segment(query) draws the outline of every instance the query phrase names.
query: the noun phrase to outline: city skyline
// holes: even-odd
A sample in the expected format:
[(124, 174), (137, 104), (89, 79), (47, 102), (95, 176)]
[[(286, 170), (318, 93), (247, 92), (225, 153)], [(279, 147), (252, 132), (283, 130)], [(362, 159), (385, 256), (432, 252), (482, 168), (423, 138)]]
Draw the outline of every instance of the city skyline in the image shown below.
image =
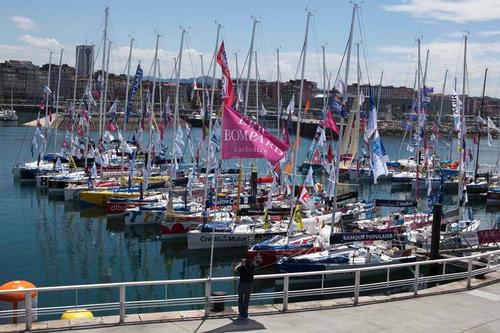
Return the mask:
[[(225, 41), (232, 77), (236, 78), (234, 52), (238, 52), (238, 58), (240, 73), (249, 47), (253, 16), (259, 19), (256, 35), (256, 49), (258, 53), (260, 78), (271, 81), (276, 80), (275, 48), (280, 46), (280, 63), (282, 80), (298, 78), (297, 70), (304, 34), (307, 7), (313, 12), (307, 57), (306, 78), (322, 86), (321, 71), (321, 45), (325, 45), (327, 70), (336, 76), (347, 38), (351, 14), (350, 1), (298, 1), (291, 4), (283, 1), (257, 1), (250, 3), (223, 0), (215, 4), (197, 2), (171, 4), (154, 1), (146, 6), (139, 6), (129, 1), (94, 1), (72, 4), (71, 11), (61, 12), (62, 1), (51, 1), (52, 6), (42, 8), (33, 1), (10, 4), (0, 19), (1, 25), (0, 60), (28, 60), (39, 66), (48, 62), (50, 48), (54, 51), (52, 62), (58, 64), (60, 47), (66, 48), (62, 62), (74, 67), (76, 44), (91, 43), (99, 46), (103, 24), (104, 5), (110, 6), (110, 21), (109, 38), (112, 42), (110, 72), (123, 74), (128, 53), (129, 35), (135, 38), (132, 68), (140, 61), (147, 75), (154, 55), (154, 30), (160, 32), (160, 55), (162, 77), (170, 78), (173, 66), (173, 57), (177, 55), (180, 41), (180, 25), (188, 29), (181, 76), (185, 78), (201, 75), (199, 53), (204, 55), (204, 70), (206, 75), (214, 47), (216, 27), (214, 19), (223, 24), (222, 37)], [(486, 95), (500, 97), (500, 42), (500, 30), (495, 30), (495, 23), (500, 17), (500, 0), (427, 1), (423, 0), (403, 1), (367, 1), (361, 4), (361, 18), (364, 35), (362, 40), (357, 26), (354, 41), (361, 42), (362, 83), (368, 83), (368, 75), (372, 85), (379, 85), (380, 71), (384, 70), (384, 85), (413, 86), (416, 63), (416, 35), (423, 36), (422, 61), (425, 61), (425, 50), (430, 49), (428, 81), (437, 91), (441, 90), (445, 68), (449, 68), (448, 94), (454, 76), (458, 77), (458, 90), (461, 91), (462, 31), (469, 31), (469, 45), (468, 68), (470, 95), (480, 96), (485, 65), (490, 67)], [(353, 83), (354, 69), (352, 65), (349, 83)], [(364, 63), (363, 52), (366, 52), (368, 68)], [(356, 64), (354, 53), (351, 64)], [(100, 67), (99, 58), (96, 70)]]

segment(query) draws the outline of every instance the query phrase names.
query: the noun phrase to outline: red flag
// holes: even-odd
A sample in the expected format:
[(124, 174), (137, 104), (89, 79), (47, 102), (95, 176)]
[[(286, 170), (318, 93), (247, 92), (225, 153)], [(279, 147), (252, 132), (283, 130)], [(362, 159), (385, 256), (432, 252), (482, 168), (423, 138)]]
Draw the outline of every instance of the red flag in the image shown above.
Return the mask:
[(116, 126), (115, 125), (112, 120), (109, 120), (106, 126), (106, 129), (110, 131), (111, 132), (116, 132), (117, 130)]
[(234, 99), (234, 92), (232, 84), (231, 77), (229, 69), (223, 39), (221, 45), (217, 54), (217, 62), (220, 66), (223, 74), (222, 83), (223, 87), (222, 88), (222, 98), (224, 101), (225, 106), (231, 107), (233, 103)]
[(313, 156), (311, 162), (314, 164), (321, 164), (321, 154), (319, 150), (319, 149), (316, 148), (313, 153)]
[(325, 126), (326, 128), (330, 128), (334, 133), (338, 135), (339, 134), (339, 130), (336, 124), (330, 111), (328, 111), (326, 117), (325, 122)]
[(333, 159), (333, 154), (331, 145), (329, 143), (327, 157), (328, 162), (332, 163)]
[(221, 155), (222, 159), (242, 158), (266, 158), (273, 166), (285, 157), (286, 152), (289, 148), (288, 144), (270, 133), (258, 124), (229, 107), (226, 106), (223, 113), (221, 135)]

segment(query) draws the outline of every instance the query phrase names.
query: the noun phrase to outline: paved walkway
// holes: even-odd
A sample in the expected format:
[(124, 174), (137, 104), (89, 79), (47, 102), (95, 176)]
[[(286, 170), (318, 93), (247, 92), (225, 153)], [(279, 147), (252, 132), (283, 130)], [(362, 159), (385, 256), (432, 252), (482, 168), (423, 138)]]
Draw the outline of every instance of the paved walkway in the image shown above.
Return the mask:
[(138, 332), (161, 333), (209, 332), (213, 333), (232, 332), (250, 332), (264, 330), (271, 332), (301, 333), (308, 332), (424, 332), (500, 332), (500, 282), (492, 285), (482, 287), (474, 290), (374, 304), (324, 310), (304, 311), (281, 314), (269, 314), (255, 315), (246, 321), (241, 321), (234, 318), (224, 318), (201, 320), (184, 320), (172, 322), (118, 326), (76, 330), (71, 331), (83, 333), (112, 333), (117, 332), (134, 333)]

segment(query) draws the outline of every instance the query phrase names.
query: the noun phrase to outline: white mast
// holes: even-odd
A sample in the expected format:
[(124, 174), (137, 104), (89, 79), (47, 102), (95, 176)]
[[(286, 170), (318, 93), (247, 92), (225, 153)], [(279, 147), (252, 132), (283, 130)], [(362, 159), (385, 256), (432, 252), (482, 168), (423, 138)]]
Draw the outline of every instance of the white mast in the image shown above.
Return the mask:
[[(296, 132), (295, 143), (294, 161), (293, 165), (292, 178), (292, 188), (290, 202), (290, 223), (292, 223), (293, 218), (293, 214), (295, 207), (295, 193), (296, 177), (297, 161), (299, 149), (300, 129), (301, 114), (303, 95), (304, 81), (305, 69), (307, 50), (307, 45), (309, 28), (309, 24), (311, 15), (310, 11), (306, 9), (307, 13), (306, 29), (304, 42), (302, 50), (302, 64), (300, 86), (299, 101), (298, 105), (297, 118)], [(287, 236), (287, 245), (290, 238)]]
[(255, 83), (256, 107), (256, 117), (257, 125), (259, 122), (259, 99), (259, 92), (258, 73), (257, 55), (257, 51), (255, 51)]
[(183, 45), (184, 41), (184, 37), (186, 30), (182, 28), (180, 48), (179, 55), (176, 64), (177, 69), (176, 72), (176, 89), (175, 98), (174, 115), (173, 138), (174, 138), (173, 143), (173, 160), (171, 176), (175, 178), (176, 168), (176, 160), (177, 158), (175, 148), (175, 143), (177, 131), (179, 114), (179, 101), (180, 79), (180, 75), (182, 59)]
[(236, 71), (236, 86), (238, 90), (239, 84), (239, 73), (238, 56), (238, 52), (234, 52), (235, 57)]
[[(59, 101), (60, 91), (61, 72), (62, 58), (64, 49), (61, 49), (60, 54), (59, 64), (58, 75), (58, 79), (56, 97), (56, 121), (58, 120)], [(57, 149), (57, 130), (59, 122), (56, 122), (55, 130), (54, 137), (54, 148)]]
[[(444, 97), (446, 86), (448, 71), (448, 69), (446, 69), (444, 78), (442, 90), (442, 94), (440, 106), (436, 121), (436, 123), (440, 128), (441, 124), (441, 118), (443, 109), (444, 101)], [(438, 134), (436, 138), (436, 153), (439, 157), (439, 137), (441, 133)]]
[[(151, 153), (153, 144), (152, 136), (153, 132), (153, 123), (155, 98), (156, 84), (157, 58), (158, 60), (158, 47), (160, 35), (159, 33), (156, 33), (156, 37), (155, 52), (153, 63), (153, 80), (151, 96), (151, 113), (149, 116), (149, 128), (148, 151), (148, 162), (151, 157)], [(147, 170), (148, 172), (151, 170)]]
[[(45, 128), (47, 129), (47, 133), (45, 134), (48, 134), (48, 130), (50, 125), (48, 117), (49, 102), (50, 92), (49, 94), (50, 85), (52, 58), (52, 51), (50, 51), (49, 56), (49, 64), (47, 82), (46, 100), (45, 113)], [(47, 149), (47, 142), (48, 141), (44, 140), (44, 149), (42, 154), (42, 158), (45, 153)]]
[[(108, 19), (109, 11), (109, 7), (105, 7), (105, 22), (103, 34), (103, 48), (102, 63), (101, 80), (104, 80), (104, 74), (106, 59), (106, 54), (107, 32)], [(104, 101), (104, 95), (101, 90), (100, 102), (99, 115), (99, 140), (102, 140), (102, 134), (103, 122), (102, 124)], [(101, 89), (105, 88), (101, 86)], [(103, 84), (107, 84), (106, 82)]]
[(110, 54), (111, 46), (112, 42), (110, 41), (109, 40), (107, 57), (106, 70), (105, 82), (104, 91), (104, 99), (102, 123), (103, 128), (104, 130), (105, 125), (107, 109), (107, 98), (108, 86), (109, 70)]
[[(212, 119), (212, 112), (214, 101), (215, 88), (216, 80), (215, 75), (217, 62), (217, 55), (219, 43), (221, 24), (217, 23), (217, 32), (213, 58), (212, 76), (211, 99), (210, 103), (210, 107), (207, 108), (206, 112), (209, 112), (209, 123), (207, 143), (208, 144), (207, 151), (207, 155), (205, 187), (204, 199), (207, 200), (208, 180), (211, 167), (211, 141)], [(209, 280), (212, 277), (213, 259), (214, 250), (215, 226), (212, 228), (211, 247), (210, 257), (209, 276)], [(215, 192), (217, 192), (217, 184), (216, 173), (215, 171), (214, 176)], [(215, 201), (217, 197), (217, 193), (215, 193)], [(204, 209), (207, 210), (206, 203)], [(207, 221), (209, 216), (207, 212)]]
[(322, 69), (323, 89), (323, 111), (325, 112), (327, 108), (326, 101), (327, 103), (327, 96), (326, 98), (327, 93), (326, 76), (326, 70), (325, 51), (325, 45), (323, 45), (321, 46), (322, 50)]
[(130, 37), (130, 42), (128, 59), (127, 64), (126, 88), (125, 99), (123, 121), (123, 132), (121, 146), (121, 151), (122, 155), (121, 162), (121, 176), (123, 176), (124, 162), (125, 147), (126, 139), (126, 133), (127, 127), (126, 119), (128, 120), (126, 116), (127, 111), (130, 85), (130, 77), (131, 61), (134, 38)]
[[(78, 71), (79, 67), (78, 63), (79, 57), (79, 52), (76, 52), (76, 53), (75, 74), (73, 92), (72, 109), (72, 119), (71, 119), (73, 123), (72, 126), (74, 126), (74, 120), (76, 109), (76, 95), (78, 80)], [(73, 144), (73, 135), (74, 131), (72, 129), (71, 134), (71, 144)]]
[(277, 137), (280, 137), (280, 131), (281, 113), (281, 109), (280, 90), (280, 73), (279, 54), (279, 48), (276, 48), (277, 62)]
[(248, 102), (250, 83), (251, 67), (252, 63), (252, 59), (254, 44), (255, 31), (256, 25), (258, 22), (254, 17), (253, 23), (252, 34), (250, 47), (249, 54), (249, 60), (247, 70), (246, 90), (245, 95), (244, 111), (244, 115), (247, 116), (248, 108)]
[(465, 112), (466, 102), (465, 98), (466, 90), (466, 75), (467, 45), (467, 41), (468, 37), (466, 33), (464, 36), (464, 51), (463, 74), (462, 98), (461, 119), (460, 138), (461, 154), (459, 155), (460, 161), (459, 165), (460, 169), (459, 178), (459, 191), (458, 195), (459, 215), (459, 220), (462, 214), (461, 209), (462, 206), (461, 201), (462, 195), (466, 194), (462, 192), (466, 190), (464, 187), (465, 185), (465, 178), (466, 170), (464, 161), (466, 153), (465, 148), (463, 144), (466, 134)]
[(203, 77), (202, 84), (202, 91), (201, 102), (201, 106), (202, 110), (205, 110), (205, 101), (204, 97), (205, 81), (204, 67), (203, 58), (203, 54), (198, 55), (200, 56), (201, 71), (202, 79)]
[[(341, 115), (340, 133), (338, 137), (337, 146), (337, 151), (335, 157), (335, 185), (334, 192), (332, 200), (332, 210), (331, 231), (332, 235), (334, 231), (335, 219), (335, 215), (337, 208), (337, 201), (339, 170), (341, 149), (344, 130), (344, 117)], [(345, 84), (346, 88), (344, 92), (343, 98), (343, 102), (347, 107), (348, 95), (348, 87), (349, 69), (351, 53), (353, 34), (354, 27), (354, 23), (356, 16), (357, 4), (353, 3), (353, 9), (350, 30), (348, 41), (347, 49), (347, 53), (345, 73)]]
[(421, 42), (420, 37), (417, 38), (418, 48), (418, 54), (417, 77), (417, 124), (416, 128), (417, 134), (417, 141), (416, 156), (415, 160), (416, 164), (416, 179), (415, 196), (415, 200), (419, 201), (419, 194), (418, 187), (419, 183), (418, 179), (419, 177), (420, 155), (420, 129), (421, 107), (421, 49)]

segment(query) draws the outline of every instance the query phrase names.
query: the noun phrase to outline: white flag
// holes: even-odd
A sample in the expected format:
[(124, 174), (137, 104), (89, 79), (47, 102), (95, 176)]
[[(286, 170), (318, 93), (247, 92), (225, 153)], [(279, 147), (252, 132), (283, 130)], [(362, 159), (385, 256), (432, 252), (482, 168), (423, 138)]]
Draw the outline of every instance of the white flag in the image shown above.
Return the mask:
[(294, 95), (292, 95), (292, 98), (289, 103), (287, 107), (287, 112), (288, 114), (292, 114), (294, 113), (295, 99)]
[(62, 163), (59, 157), (58, 156), (56, 161), (55, 168), (57, 170), (62, 170)]
[(364, 135), (364, 139), (367, 143), (375, 131), (377, 131), (377, 113), (376, 106), (374, 105), (370, 105), (369, 117)]
[(45, 84), (43, 91), (45, 94), (51, 94), (52, 92), (48, 86), (46, 85)]
[(455, 131), (459, 131), (461, 126), (460, 118), (461, 112), (461, 102), (456, 91), (452, 89), (451, 100), (453, 116), (454, 126)]
[(339, 78), (335, 83), (335, 88), (341, 95), (345, 95), (346, 90), (345, 83)]
[(265, 108), (263, 102), (261, 105), (260, 116), (266, 116), (267, 112), (267, 110)]
[(376, 131), (374, 136), (373, 143), (372, 166), (374, 180), (374, 184), (377, 184), (377, 180), (379, 176), (388, 174), (387, 162), (389, 162), (389, 159), (381, 140), (378, 131)]
[(313, 187), (314, 189), (315, 183), (314, 184), (313, 170), (311, 166), (310, 166), (308, 173), (305, 180), (305, 183)]

